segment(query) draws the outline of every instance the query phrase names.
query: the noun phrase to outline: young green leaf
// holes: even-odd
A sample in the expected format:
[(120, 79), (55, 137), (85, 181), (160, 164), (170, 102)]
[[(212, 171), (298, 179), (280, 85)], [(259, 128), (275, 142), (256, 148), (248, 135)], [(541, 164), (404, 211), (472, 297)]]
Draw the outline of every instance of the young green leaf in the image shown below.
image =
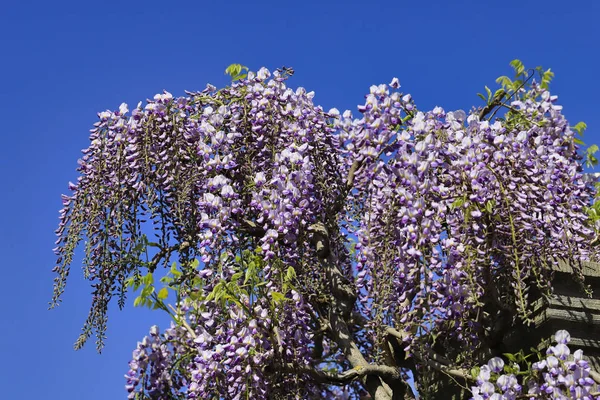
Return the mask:
[(165, 287), (164, 287), (157, 293), (157, 297), (159, 300), (163, 300), (167, 298), (168, 296), (168, 289)]
[(487, 212), (492, 215), (494, 206), (494, 201), (492, 200), (488, 200), (486, 203), (485, 207)]
[(145, 285), (152, 285), (153, 283), (153, 274), (149, 272), (143, 277), (142, 282)]
[(517, 77), (523, 74), (525, 70), (525, 68), (523, 64), (520, 60), (516, 59), (510, 62), (511, 67), (512, 66), (515, 71)]
[(274, 291), (270, 292), (272, 298), (275, 303), (279, 303), (284, 301), (286, 299), (284, 294), (283, 294), (279, 292)]
[(580, 135), (578, 136), (583, 136), (583, 132), (587, 129), (587, 125), (585, 122), (579, 121), (575, 126), (571, 127), (574, 130)]
[(296, 272), (294, 268), (295, 267), (289, 266), (286, 273), (286, 281), (288, 282), (292, 282), (296, 277)]
[(506, 76), (501, 76), (496, 79), (496, 83), (500, 84), (504, 87), (511, 87), (512, 85), (512, 80)]
[(143, 288), (140, 295), (142, 298), (146, 298), (150, 296), (154, 291), (155, 290), (153, 286), (147, 286)]
[(236, 282), (243, 276), (244, 276), (244, 272), (238, 272), (231, 276), (231, 280), (233, 282), (231, 283)]

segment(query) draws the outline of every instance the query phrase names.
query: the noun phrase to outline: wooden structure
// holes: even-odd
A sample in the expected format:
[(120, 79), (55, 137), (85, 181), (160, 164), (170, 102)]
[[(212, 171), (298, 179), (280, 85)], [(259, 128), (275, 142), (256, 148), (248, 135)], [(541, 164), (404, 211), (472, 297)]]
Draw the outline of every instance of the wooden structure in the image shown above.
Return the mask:
[(586, 285), (590, 285), (593, 290), (593, 297), (589, 298), (582, 292), (580, 287), (573, 277), (573, 269), (566, 263), (560, 262), (553, 281), (554, 295), (549, 299), (540, 298), (533, 303), (534, 311), (534, 326), (523, 329), (518, 329), (507, 338), (511, 348), (517, 351), (522, 348), (527, 354), (530, 348), (539, 346), (540, 351), (548, 345), (539, 342), (552, 336), (558, 329), (565, 329), (571, 334), (571, 340), (569, 346), (571, 350), (582, 349), (593, 370), (600, 371), (600, 263), (583, 263), (583, 270)]
[[(533, 347), (544, 353), (551, 343), (547, 340), (552, 338), (557, 330), (564, 329), (570, 333), (571, 337), (569, 348), (573, 351), (582, 348), (585, 360), (588, 360), (593, 371), (600, 372), (600, 263), (583, 263), (583, 271), (586, 285), (592, 286), (593, 294), (592, 298), (588, 298), (574, 278), (571, 266), (561, 261), (556, 269), (553, 282), (554, 294), (549, 300), (542, 297), (533, 300), (533, 324), (528, 326), (522, 325), (515, 327), (504, 336), (503, 343), (505, 350), (511, 353), (515, 353), (522, 349), (525, 354), (530, 354)], [(423, 397), (433, 400), (459, 400), (471, 398), (470, 394), (460, 389), (452, 378), (440, 374), (436, 374), (436, 382), (432, 387), (432, 392)]]

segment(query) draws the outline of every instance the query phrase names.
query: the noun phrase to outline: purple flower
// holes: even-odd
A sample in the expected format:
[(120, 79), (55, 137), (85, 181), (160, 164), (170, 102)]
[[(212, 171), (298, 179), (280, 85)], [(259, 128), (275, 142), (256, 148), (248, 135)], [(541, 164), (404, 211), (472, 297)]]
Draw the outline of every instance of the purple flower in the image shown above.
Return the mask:
[(495, 373), (499, 373), (503, 370), (504, 366), (504, 361), (499, 357), (495, 357), (491, 359), (490, 359), (487, 364), (491, 371)]
[(570, 334), (565, 330), (558, 330), (554, 336), (555, 341), (559, 344), (568, 344), (570, 340)]

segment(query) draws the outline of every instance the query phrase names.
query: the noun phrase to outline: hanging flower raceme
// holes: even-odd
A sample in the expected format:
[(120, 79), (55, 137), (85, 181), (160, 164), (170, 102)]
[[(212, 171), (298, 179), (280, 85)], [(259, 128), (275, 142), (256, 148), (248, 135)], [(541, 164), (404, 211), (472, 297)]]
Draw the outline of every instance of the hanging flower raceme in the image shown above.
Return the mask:
[(160, 336), (156, 326), (151, 329), (150, 336), (143, 339), (133, 353), (129, 371), (125, 376), (130, 398), (142, 398), (161, 399), (172, 393), (181, 396), (191, 399), (221, 398), (234, 399), (252, 398), (261, 399), (280, 391), (287, 398), (319, 398), (320, 388), (304, 378), (281, 374), (280, 369), (290, 365), (302, 366), (311, 364), (309, 320), (308, 307), (294, 291), (287, 300), (272, 308), (266, 299), (252, 303), (242, 294), (239, 305), (231, 305), (225, 309), (219, 306), (218, 301), (208, 300), (195, 301), (187, 298), (180, 305), (177, 318), (186, 324), (173, 324)]
[[(446, 112), (439, 107), (428, 113), (416, 111), (410, 96), (392, 92), (385, 85), (372, 87), (364, 106), (358, 106), (363, 118), (353, 120), (349, 112), (337, 116), (336, 125), (345, 144), (347, 167), (357, 164), (347, 223), (357, 236), (357, 284), (360, 289), (359, 309), (370, 318), (371, 330), (388, 324), (409, 332), (424, 324), (434, 333), (457, 338), (466, 344), (476, 345), (481, 338), (481, 321), (475, 321), (481, 310), (483, 296), (493, 296), (498, 308), (512, 310), (522, 318), (528, 319), (529, 288), (536, 285), (543, 292), (548, 292), (552, 266), (562, 257), (576, 266), (589, 257), (592, 231), (588, 226), (585, 208), (592, 200), (592, 190), (584, 181), (573, 133), (554, 97), (534, 83), (529, 91), (520, 92), (504, 119), (491, 123), (474, 113), (466, 117), (465, 112)], [(406, 336), (415, 341), (418, 335)]]
[[(550, 293), (552, 268), (561, 258), (573, 265), (578, 281), (583, 281), (579, 262), (596, 256), (590, 244), (592, 232), (586, 211), (594, 193), (583, 178), (576, 140), (553, 95), (535, 83), (513, 93), (505, 114), (494, 119), (481, 111), (418, 110), (411, 96), (400, 92), (397, 78), (388, 85), (372, 86), (355, 119), (350, 111), (324, 110), (313, 104), (314, 93), (286, 87), (289, 69), (271, 73), (263, 68), (218, 91), (214, 86), (176, 98), (166, 91), (131, 110), (123, 103), (118, 110), (101, 112), (79, 164), (79, 177), (64, 197), (57, 234), (54, 304), (59, 303), (77, 246), (84, 240), (84, 276), (93, 282), (93, 304), (77, 347), (95, 333), (101, 349), (109, 301), (117, 296), (122, 307), (128, 287), (145, 285), (144, 300), (170, 313), (175, 323), (161, 334), (155, 326), (135, 350), (126, 379), (130, 398), (234, 399), (359, 397), (392, 387), (402, 373), (429, 368), (427, 357), (441, 348), (462, 367), (475, 365), (496, 338), (488, 327), (500, 321), (528, 321), (533, 295)], [(493, 359), (481, 372), (474, 396), (511, 398), (522, 390), (514, 375), (501, 374), (500, 359)], [(585, 393), (587, 381), (573, 385), (567, 373), (554, 373), (570, 350), (560, 342), (539, 370), (549, 376), (536, 393), (567, 387)], [(154, 292), (152, 273), (175, 260), (163, 289)], [(177, 293), (176, 308), (164, 304), (170, 293)]]
[(286, 76), (276, 71), (271, 80), (269, 71), (265, 69), (219, 92), (209, 85), (206, 90), (175, 99), (170, 93), (157, 94), (144, 108), (140, 103), (128, 117), (128, 108), (124, 103), (117, 112), (101, 112), (90, 137), (91, 143), (81, 159), (77, 184), (70, 184), (72, 195), (64, 197), (56, 249), (57, 257), (54, 303), (58, 302), (65, 285), (74, 250), (82, 239), (86, 238), (85, 276), (94, 283), (94, 303), (80, 342), (84, 342), (95, 329), (101, 336), (105, 328), (105, 307), (113, 295), (120, 294), (123, 302), (125, 279), (144, 266), (152, 271), (157, 265), (144, 254), (147, 241), (142, 231), (146, 221), (153, 223), (161, 256), (176, 250), (188, 261), (198, 254), (205, 265), (216, 263), (223, 249), (245, 249), (249, 244), (248, 237), (258, 240), (267, 260), (278, 258), (291, 265), (297, 265), (301, 257), (299, 248), (307, 241), (307, 228), (333, 207), (342, 188), (337, 149), (325, 114), (311, 102), (313, 95), (302, 88), (294, 91), (285, 86)]
[[(480, 367), (475, 386), (471, 388), (473, 395), (472, 400), (507, 400), (520, 398), (529, 399), (588, 399), (592, 400), (600, 398), (600, 393), (596, 389), (597, 385), (590, 376), (590, 367), (588, 362), (584, 360), (582, 350), (576, 350), (570, 358), (570, 350), (567, 345), (570, 339), (569, 333), (564, 330), (558, 330), (554, 336), (554, 340), (557, 344), (548, 348), (546, 352), (546, 357), (532, 364), (530, 370), (521, 372), (518, 364), (509, 365), (505, 366), (504, 360), (499, 357), (492, 358), (487, 364)], [(519, 374), (521, 380), (520, 384), (514, 371)], [(514, 372), (508, 374), (506, 369)]]

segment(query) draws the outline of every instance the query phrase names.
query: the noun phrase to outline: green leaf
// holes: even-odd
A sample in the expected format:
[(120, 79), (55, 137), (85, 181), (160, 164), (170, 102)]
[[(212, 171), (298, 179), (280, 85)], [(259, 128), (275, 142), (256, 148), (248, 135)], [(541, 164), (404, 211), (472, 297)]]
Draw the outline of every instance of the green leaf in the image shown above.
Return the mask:
[(168, 296), (168, 289), (165, 287), (164, 287), (158, 292), (157, 297), (158, 299), (163, 300), (167, 298)]
[(145, 275), (142, 279), (142, 283), (146, 285), (152, 285), (153, 283), (153, 274), (149, 272), (149, 273)]
[(278, 292), (272, 291), (270, 293), (274, 302), (277, 303), (283, 302), (286, 299), (284, 294)]
[(466, 209), (464, 213), (464, 222), (467, 223), (471, 220), (471, 212), (473, 207), (470, 207)]
[(199, 291), (193, 291), (188, 294), (190, 298), (190, 299), (196, 301), (201, 299), (201, 295)]
[(134, 307), (137, 307), (141, 305), (143, 300), (144, 299), (140, 296), (139, 296), (135, 298), (134, 303)]
[(515, 91), (521, 86), (523, 82), (522, 81), (517, 79), (518, 80), (513, 81), (512, 84), (512, 90)]
[(170, 273), (176, 278), (179, 278), (182, 274), (182, 272), (177, 269), (177, 263), (175, 262), (173, 262), (170, 269)]
[(542, 78), (541, 84), (540, 86), (545, 89), (548, 89), (549, 85), (550, 81), (551, 82), (555, 75), (551, 70), (552, 69), (549, 69), (543, 73)]
[(523, 64), (520, 60), (516, 59), (510, 62), (511, 67), (512, 66), (515, 71), (517, 76), (519, 76), (523, 74), (525, 70), (525, 68)]
[(293, 281), (296, 277), (297, 276), (296, 273), (295, 269), (291, 266), (289, 267), (288, 268), (286, 274), (286, 281), (289, 282)]
[(220, 281), (220, 282), (216, 284), (210, 294), (207, 296), (206, 301), (210, 301), (216, 299), (220, 294), (220, 293), (224, 291), (224, 281)]
[(233, 275), (232, 274), (231, 280), (232, 282), (236, 282), (245, 274), (242, 272), (238, 272)]
[(487, 212), (492, 215), (494, 206), (495, 205), (493, 200), (488, 200), (486, 203), (485, 207)]
[(483, 101), (487, 101), (486, 97), (482, 94), (481, 93), (477, 93), (477, 94)]
[(596, 153), (599, 149), (597, 145), (596, 144), (594, 144), (590, 146), (586, 150), (589, 155)]
[(349, 247), (349, 252), (351, 255), (355, 255), (356, 251), (356, 244), (357, 243), (354, 242), (350, 243), (348, 247)]
[(232, 76), (236, 75), (239, 73), (241, 69), (241, 65), (239, 64), (232, 64), (228, 66), (225, 71), (225, 74)]
[[(236, 294), (240, 292), (239, 286), (238, 286), (236, 281), (231, 281), (233, 282), (229, 282), (226, 286), (229, 292), (232, 293)], [(240, 276), (241, 278), (241, 275)]]
[(226, 75), (230, 75), (232, 77), (232, 81), (243, 79), (246, 75), (247, 74), (242, 74), (242, 71), (248, 71), (248, 67), (244, 66), (240, 64), (231, 64), (226, 68), (225, 73)]
[(457, 208), (461, 206), (465, 203), (465, 198), (463, 197), (459, 198), (458, 198), (449, 206), (453, 209)]
[(485, 89), (487, 94), (487, 101), (489, 105), (489, 101), (490, 102), (492, 98), (492, 94), (490, 89), (486, 86), (485, 85)]
[(227, 301), (234, 301), (238, 300), (234, 298), (228, 291), (232, 291), (231, 287), (228, 285), (224, 284), (222, 288), (223, 289), (218, 292), (217, 291), (215, 298), (215, 302), (219, 303), (222, 307)]
[(248, 281), (254, 278), (255, 270), (255, 263), (252, 261), (248, 263), (248, 266), (246, 270), (243, 284), (245, 285), (249, 282)]
[(504, 95), (505, 94), (505, 90), (502, 88), (501, 88), (497, 90), (496, 91), (493, 96), (494, 99), (498, 99)]
[(586, 123), (581, 121), (582, 122), (579, 122), (574, 126), (571, 128), (574, 130), (580, 135), (578, 136), (583, 136), (583, 132), (587, 129), (587, 125)]
[(505, 87), (509, 87), (512, 86), (512, 80), (506, 76), (501, 76), (496, 79), (496, 83), (500, 84)]
[(153, 286), (147, 286), (143, 288), (140, 295), (142, 298), (146, 298), (150, 296), (154, 291), (155, 290)]

